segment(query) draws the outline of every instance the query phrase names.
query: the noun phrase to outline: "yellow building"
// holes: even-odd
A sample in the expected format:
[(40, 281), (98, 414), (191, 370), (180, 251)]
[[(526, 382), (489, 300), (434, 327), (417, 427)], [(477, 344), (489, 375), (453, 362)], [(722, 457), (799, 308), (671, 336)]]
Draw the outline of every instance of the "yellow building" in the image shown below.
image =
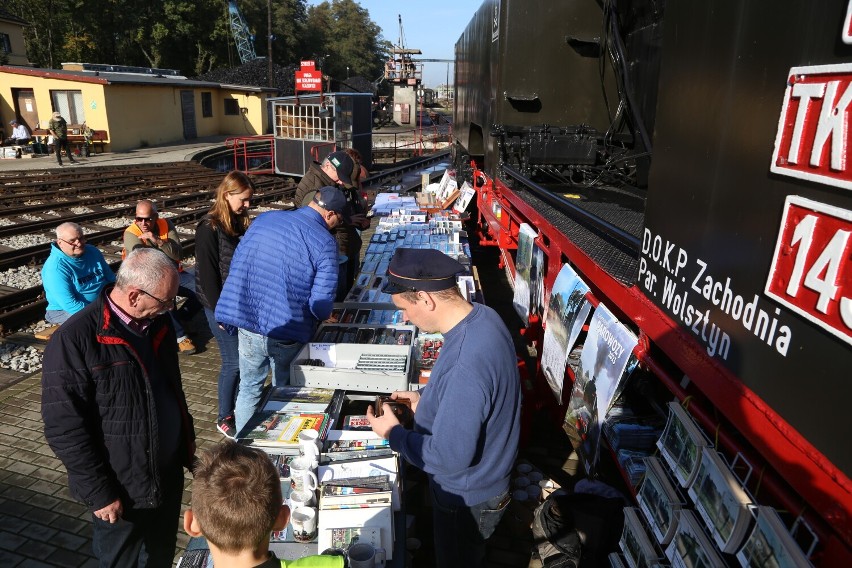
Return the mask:
[(5, 56), (8, 64), (13, 65), (21, 65), (25, 66), (30, 65), (27, 56), (23, 29), (28, 23), (0, 7), (0, 49)]
[(54, 111), (60, 111), (72, 130), (85, 123), (93, 130), (107, 132), (107, 151), (123, 151), (210, 136), (251, 136), (266, 133), (268, 129), (267, 99), (277, 92), (267, 87), (238, 86), (191, 80), (178, 75), (177, 71), (90, 64), (69, 63), (61, 70), (0, 66), (0, 118), (5, 126), (15, 117), (30, 129), (45, 128)]

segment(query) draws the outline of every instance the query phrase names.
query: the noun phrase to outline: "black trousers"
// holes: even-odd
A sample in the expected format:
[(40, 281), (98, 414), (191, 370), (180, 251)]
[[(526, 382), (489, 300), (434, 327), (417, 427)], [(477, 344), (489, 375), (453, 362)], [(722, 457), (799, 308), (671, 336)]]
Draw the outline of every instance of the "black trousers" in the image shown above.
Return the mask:
[(60, 165), (62, 164), (62, 148), (64, 147), (70, 161), (70, 162), (74, 163), (75, 162), (72, 151), (69, 145), (68, 138), (67, 137), (63, 138), (54, 138), (54, 147), (57, 160)]

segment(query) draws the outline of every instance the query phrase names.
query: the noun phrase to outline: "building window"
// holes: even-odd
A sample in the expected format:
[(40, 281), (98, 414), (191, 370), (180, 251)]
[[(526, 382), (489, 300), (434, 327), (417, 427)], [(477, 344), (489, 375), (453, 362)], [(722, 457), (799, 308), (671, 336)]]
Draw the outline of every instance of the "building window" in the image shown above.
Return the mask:
[(235, 99), (231, 99), (227, 98), (229, 99), (224, 99), (224, 114), (232, 116), (240, 114), (240, 111), (238, 101)]
[(0, 48), (6, 53), (12, 53), (11, 43), (9, 34), (4, 33), (0, 33)]
[(81, 90), (57, 90), (51, 92), (51, 96), (54, 110), (59, 112), (67, 122), (69, 124), (81, 124), (86, 121)]
[(213, 116), (212, 103), (212, 92), (202, 92), (201, 96), (202, 116), (206, 118)]

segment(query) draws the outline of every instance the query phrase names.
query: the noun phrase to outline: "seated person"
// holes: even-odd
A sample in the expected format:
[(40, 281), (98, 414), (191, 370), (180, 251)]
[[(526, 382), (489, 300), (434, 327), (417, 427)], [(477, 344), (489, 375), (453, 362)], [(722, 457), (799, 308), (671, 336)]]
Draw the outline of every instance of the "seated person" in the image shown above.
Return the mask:
[[(137, 202), (135, 217), (135, 222), (124, 231), (123, 238), (124, 247), (123, 256), (137, 248), (156, 248), (161, 251), (174, 261), (178, 268), (180, 277), (179, 295), (189, 298), (188, 303), (193, 302), (201, 308), (194, 291), (194, 276), (183, 271), (181, 266), (182, 250), (178, 234), (173, 224), (166, 219), (159, 218), (155, 204), (148, 199)], [(171, 310), (170, 313), (175, 329), (180, 354), (189, 355), (195, 353), (195, 346), (187, 336), (183, 327), (175, 315), (175, 310)]]
[(46, 320), (50, 323), (61, 324), (74, 314), (96, 299), (104, 285), (115, 282), (115, 275), (98, 248), (92, 245), (86, 244), (82, 229), (77, 223), (67, 222), (58, 226), (56, 230), (57, 241), (52, 243), (50, 254), (41, 271), (43, 285), (47, 302)]
[(344, 556), (330, 555), (311, 556), (292, 561), (280, 560), (268, 549), (272, 530), (283, 530), (288, 523), (290, 510), (283, 502), (279, 475), (268, 456), (262, 451), (227, 440), (200, 454), (194, 470), (191, 507), (184, 514), (184, 529), (192, 537), (206, 537), (215, 567), (244, 568), (344, 568)]
[(18, 123), (16, 119), (12, 119), (10, 123), (12, 130), (11, 136), (3, 142), (7, 145), (20, 145), (29, 144), (31, 136), (25, 125)]

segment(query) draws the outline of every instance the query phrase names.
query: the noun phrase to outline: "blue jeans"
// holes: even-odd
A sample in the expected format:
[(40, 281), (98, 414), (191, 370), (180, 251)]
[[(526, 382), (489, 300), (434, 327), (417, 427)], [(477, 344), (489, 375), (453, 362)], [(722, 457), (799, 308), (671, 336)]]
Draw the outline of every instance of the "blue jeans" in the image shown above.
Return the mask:
[(441, 503), (441, 498), (436, 492), (430, 480), (430, 491), (433, 510), (433, 525), (436, 565), (445, 568), (473, 568), (485, 566), (485, 541), (492, 535), (505, 511), (510, 499), (508, 490), (478, 505), (469, 506)]
[(179, 321), (175, 314), (175, 310), (170, 310), (166, 313), (168, 313), (172, 321), (175, 330), (177, 341), (179, 342), (186, 337), (185, 331), (182, 325)]
[(121, 519), (111, 524), (92, 515), (93, 523), (92, 548), (101, 568), (121, 568), (131, 566), (142, 568), (171, 568), (176, 550), (177, 528), (176, 522), (179, 520), (184, 480), (182, 468), (178, 467), (161, 472), (161, 483), (163, 498), (161, 505), (155, 509), (125, 509)]
[(215, 319), (214, 311), (205, 307), (204, 311), (210, 329), (218, 345), (221, 359), (221, 367), (218, 379), (218, 420), (234, 415), (235, 405), (240, 374), (239, 363), (239, 338), (235, 335), (230, 335), (219, 327)]
[(72, 314), (66, 311), (62, 310), (47, 310), (46, 313), (45, 319), (48, 323), (55, 324), (61, 324), (71, 317)]
[(239, 359), (240, 380), (235, 412), (236, 429), (239, 433), (253, 414), (261, 398), (266, 378), (271, 366), (274, 386), (284, 386), (289, 384), (290, 372), (290, 364), (303, 346), (300, 342), (274, 339), (239, 328), (238, 334), (239, 342)]

